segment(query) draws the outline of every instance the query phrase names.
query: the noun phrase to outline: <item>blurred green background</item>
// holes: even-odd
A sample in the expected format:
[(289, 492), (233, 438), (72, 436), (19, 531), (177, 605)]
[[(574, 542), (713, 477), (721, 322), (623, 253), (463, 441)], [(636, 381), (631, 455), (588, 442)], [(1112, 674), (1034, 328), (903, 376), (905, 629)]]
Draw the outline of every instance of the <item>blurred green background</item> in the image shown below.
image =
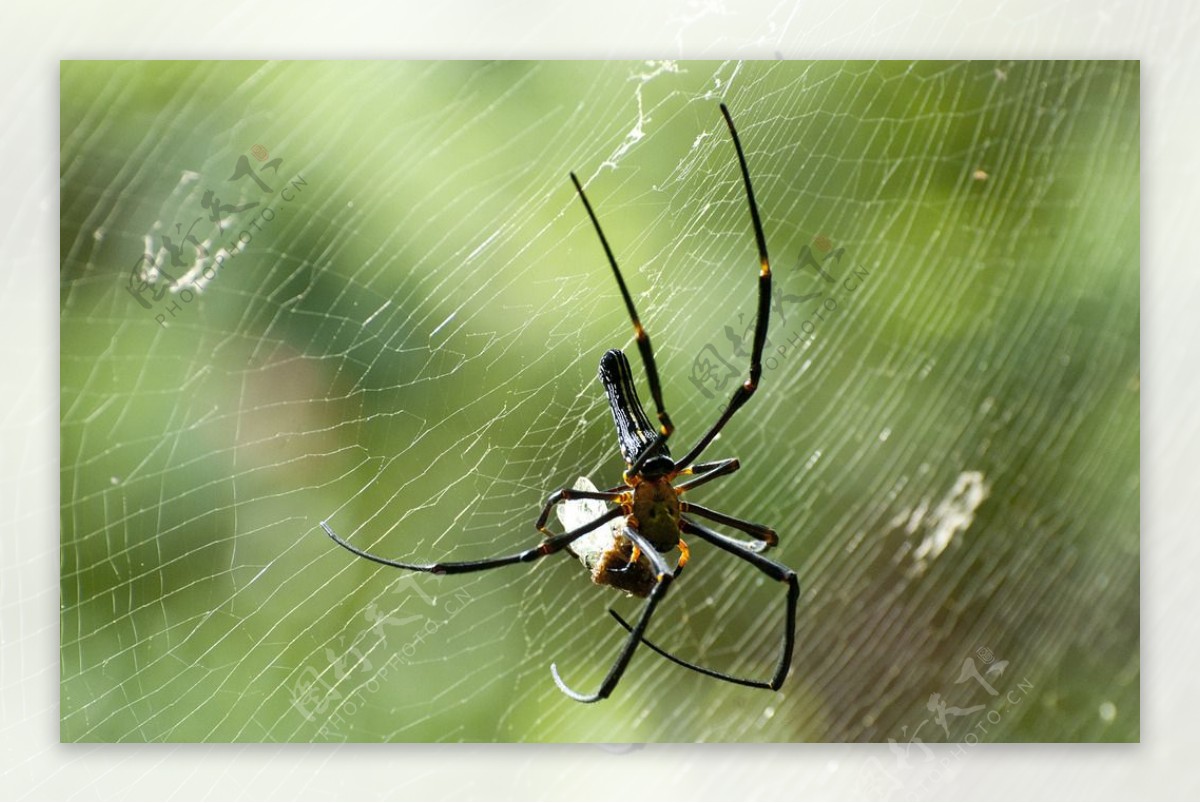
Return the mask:
[[(1139, 739), (1139, 161), (1139, 66), (1126, 62), (772, 62), (750, 63), (167, 63), (63, 62), (61, 125), (62, 740), (67, 741), (962, 741)], [(736, 160), (716, 104), (728, 102), (745, 146), (776, 275), (770, 358), (760, 391), (705, 455), (740, 457), (743, 470), (696, 493), (699, 503), (776, 527), (782, 538), (774, 557), (798, 570), (803, 588), (793, 671), (780, 693), (741, 688), (689, 673), (642, 649), (611, 700), (583, 707), (553, 687), (550, 662), (580, 690), (598, 685), (622, 641), (606, 607), (635, 616), (638, 603), (594, 584), (569, 556), (462, 577), (414, 576), (356, 559), (323, 536), (322, 519), (360, 546), (403, 560), (467, 559), (510, 553), (537, 543), (533, 522), (546, 495), (583, 475), (612, 486), (622, 468), (595, 368), (606, 348), (632, 348), (630, 328), (600, 247), (566, 175), (584, 180), (654, 342), (679, 455), (710, 425), (745, 365), (742, 334), (752, 321), (757, 261)], [(726, 555), (693, 544), (693, 561), (650, 627), (653, 639), (688, 659), (738, 674), (769, 677), (781, 629), (782, 589)]]

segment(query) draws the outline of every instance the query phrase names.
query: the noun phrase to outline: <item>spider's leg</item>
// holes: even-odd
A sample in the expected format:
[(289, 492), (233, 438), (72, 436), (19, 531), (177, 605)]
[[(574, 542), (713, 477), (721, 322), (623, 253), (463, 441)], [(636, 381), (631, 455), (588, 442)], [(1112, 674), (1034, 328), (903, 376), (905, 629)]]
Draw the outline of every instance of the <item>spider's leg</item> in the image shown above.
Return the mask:
[(675, 429), (665, 409), (662, 392), (650, 339), (641, 322), (612, 250), (581, 184), (573, 171), (570, 176), (598, 235), (615, 277), (634, 329), (635, 337), (647, 374), (648, 382), (660, 425), (657, 437), (633, 463), (628, 473), (635, 474), (639, 471), (646, 458), (655, 452), (655, 446), (662, 446)]
[(550, 513), (554, 506), (563, 502), (578, 499), (589, 499), (613, 502), (618, 500), (623, 494), (627, 487), (606, 491), (593, 491), (570, 488), (562, 488), (551, 495), (547, 500), (535, 525), (536, 529), (545, 534), (552, 535), (545, 527)]
[(723, 460), (694, 465), (680, 473), (691, 473), (692, 478), (674, 485), (675, 489), (680, 493), (700, 486), (717, 478), (737, 471), (740, 467), (740, 463), (737, 457)]
[[(737, 677), (696, 665), (681, 659), (643, 638), (643, 642), (657, 654), (679, 665), (707, 676), (748, 687), (776, 690), (780, 688), (789, 670), (793, 651), (796, 611), (799, 595), (799, 584), (794, 571), (783, 565), (761, 556), (735, 539), (724, 536), (694, 522), (684, 519), (680, 528), (685, 532), (696, 535), (716, 546), (751, 564), (772, 578), (788, 585), (787, 608), (781, 652), (772, 680), (766, 682)], [(634, 631), (616, 612), (610, 609), (610, 613), (627, 630)]]
[(755, 543), (738, 542), (747, 548), (757, 553), (765, 552), (778, 544), (778, 537), (775, 531), (767, 526), (743, 520), (686, 501), (681, 503), (681, 512), (694, 514), (710, 520), (733, 528), (745, 533), (757, 539)]
[[(725, 515), (687, 501), (681, 503), (681, 512), (690, 512), (747, 533), (757, 539), (756, 543), (742, 543), (755, 552), (764, 552), (778, 543), (778, 536), (771, 528)], [(674, 486), (676, 490), (681, 493), (695, 488), (717, 478), (735, 472), (741, 465), (736, 458), (695, 465), (684, 471), (693, 474), (693, 478)]]
[(353, 554), (380, 564), (403, 569), (441, 575), (467, 573), (508, 565), (531, 562), (560, 550), (602, 524), (623, 515), (621, 508), (614, 508), (592, 521), (567, 533), (548, 536), (537, 546), (512, 555), (474, 561), (451, 562), (427, 564), (415, 564), (387, 559), (362, 550), (350, 544), (335, 533), (326, 522), (321, 522), (322, 527), (332, 540)]
[(587, 695), (575, 691), (566, 685), (559, 674), (555, 663), (551, 665), (552, 675), (559, 688), (568, 696), (580, 702), (591, 703), (607, 698), (615, 688), (624, 673), (639, 642), (643, 640), (643, 635), (657, 605), (666, 594), (674, 575), (663, 557), (645, 538), (630, 527), (626, 527), (624, 532), (651, 562), (656, 574), (656, 580), (642, 613), (636, 625), (630, 628), (630, 635), (597, 692)]
[(747, 196), (760, 262), (760, 273), (758, 287), (758, 307), (750, 365), (749, 377), (746, 382), (736, 388), (729, 403), (717, 421), (692, 449), (675, 465), (677, 469), (690, 465), (703, 451), (716, 436), (738, 409), (744, 405), (756, 390), (762, 373), (761, 359), (767, 335), (771, 297), (771, 274), (763, 227), (755, 199), (743, 150), (727, 106), (721, 103), (721, 109), (729, 129), (737, 154)]

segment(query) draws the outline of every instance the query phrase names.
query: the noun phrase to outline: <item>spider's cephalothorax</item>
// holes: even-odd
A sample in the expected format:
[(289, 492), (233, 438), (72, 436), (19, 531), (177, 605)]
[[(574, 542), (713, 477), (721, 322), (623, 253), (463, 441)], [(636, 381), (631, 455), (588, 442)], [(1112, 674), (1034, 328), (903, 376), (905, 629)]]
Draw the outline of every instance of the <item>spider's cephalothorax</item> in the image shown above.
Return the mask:
[[(714, 678), (754, 688), (779, 689), (788, 672), (793, 648), (799, 584), (794, 571), (761, 555), (778, 542), (775, 530), (681, 500), (684, 493), (739, 469), (737, 458), (700, 463), (698, 458), (737, 411), (756, 391), (762, 372), (761, 362), (767, 334), (771, 297), (771, 275), (765, 238), (742, 147), (727, 107), (720, 105), (734, 145), (749, 207), (759, 258), (757, 311), (748, 379), (736, 388), (719, 418), (681, 459), (674, 461), (666, 444), (674, 429), (666, 411), (652, 348), (611, 249), (576, 175), (570, 175), (603, 247), (633, 326), (635, 340), (645, 369), (659, 427), (652, 426), (637, 396), (628, 360), (620, 350), (607, 351), (600, 363), (600, 376), (611, 407), (621, 452), (627, 467), (620, 485), (602, 492), (585, 480), (551, 494), (534, 526), (544, 535), (539, 545), (511, 555), (481, 560), (416, 564), (383, 558), (349, 544), (322, 521), (322, 527), (335, 542), (358, 556), (393, 567), (442, 575), (466, 573), (533, 561), (565, 549), (576, 556), (591, 570), (594, 581), (647, 599), (640, 616), (632, 627), (612, 609), (610, 613), (630, 633), (596, 693), (580, 694), (564, 684), (554, 663), (550, 666), (556, 684), (565, 694), (581, 702), (594, 702), (611, 695), (640, 643), (678, 665)], [(686, 533), (740, 559), (787, 587), (786, 613), (780, 656), (770, 681), (744, 679), (693, 664), (663, 650), (644, 637), (654, 611), (688, 561), (688, 548), (681, 536)], [(553, 533), (546, 527), (550, 511), (558, 504), (579, 500), (591, 514), (563, 533)], [(751, 536), (749, 541), (724, 535), (697, 521), (697, 516)], [(673, 568), (664, 556), (677, 548), (680, 552)], [(606, 511), (600, 502), (614, 505)]]

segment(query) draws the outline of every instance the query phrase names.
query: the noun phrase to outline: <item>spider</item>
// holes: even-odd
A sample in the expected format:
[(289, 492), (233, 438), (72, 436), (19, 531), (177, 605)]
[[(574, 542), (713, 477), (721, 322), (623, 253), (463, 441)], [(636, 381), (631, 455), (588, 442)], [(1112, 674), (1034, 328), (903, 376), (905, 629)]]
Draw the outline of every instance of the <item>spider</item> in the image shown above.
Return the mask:
[[(606, 698), (615, 690), (639, 643), (683, 667), (717, 679), (754, 688), (779, 690), (788, 672), (792, 657), (799, 584), (794, 571), (760, 554), (778, 544), (777, 533), (769, 527), (738, 519), (682, 499), (684, 495), (741, 467), (736, 457), (700, 463), (696, 460), (757, 389), (762, 372), (761, 359), (767, 335), (771, 297), (771, 275), (764, 233), (741, 143), (727, 106), (719, 105), (735, 148), (746, 193), (760, 262), (757, 313), (748, 379), (736, 388), (728, 405), (703, 437), (678, 461), (672, 459), (666, 442), (675, 429), (665, 408), (652, 347), (608, 242), (582, 186), (574, 173), (569, 174), (603, 247), (629, 314), (660, 426), (652, 426), (635, 389), (628, 360), (621, 350), (606, 351), (600, 362), (599, 376), (612, 411), (619, 447), (627, 466), (620, 485), (600, 492), (586, 479), (550, 494), (534, 526), (544, 536), (538, 545), (515, 554), (481, 560), (416, 564), (387, 559), (355, 547), (336, 534), (325, 521), (320, 524), (332, 540), (355, 555), (387, 566), (439, 575), (466, 573), (531, 562), (566, 549), (591, 570), (594, 581), (647, 599), (637, 623), (631, 626), (613, 610), (608, 611), (629, 634), (598, 690), (591, 694), (578, 693), (566, 684), (553, 663), (550, 670), (560, 691), (579, 702), (592, 703)], [(688, 562), (689, 550), (682, 536), (686, 532), (740, 559), (787, 587), (786, 614), (780, 654), (772, 679), (763, 681), (737, 677), (682, 660), (644, 638), (655, 610)], [(562, 502), (590, 499), (579, 509), (599, 514), (564, 533), (553, 533), (546, 527), (550, 511)], [(699, 517), (742, 532), (753, 538), (749, 541), (723, 535), (695, 520)], [(675, 548), (680, 552), (673, 568), (664, 556)], [(604, 513), (602, 502), (615, 505)]]

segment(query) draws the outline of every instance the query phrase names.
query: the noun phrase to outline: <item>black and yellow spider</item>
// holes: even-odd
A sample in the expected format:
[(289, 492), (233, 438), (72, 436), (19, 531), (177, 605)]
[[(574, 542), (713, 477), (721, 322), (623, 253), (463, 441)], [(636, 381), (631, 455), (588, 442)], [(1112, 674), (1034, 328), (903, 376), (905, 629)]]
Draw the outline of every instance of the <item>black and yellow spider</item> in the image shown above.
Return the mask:
[[(694, 462), (757, 388), (762, 373), (761, 360), (767, 334), (771, 296), (771, 274), (763, 229), (742, 147), (728, 109), (720, 104), (735, 147), (745, 187), (760, 261), (757, 314), (748, 380), (738, 386), (715, 424), (681, 460), (672, 460), (666, 443), (674, 428), (665, 409), (652, 347), (603, 231), (577, 177), (570, 175), (602, 244), (630, 316), (659, 421), (657, 432), (651, 424), (636, 393), (628, 360), (620, 350), (607, 351), (601, 359), (599, 372), (613, 415), (620, 450), (627, 465), (621, 485), (604, 491), (583, 488), (561, 489), (550, 496), (534, 526), (545, 536), (539, 545), (513, 555), (474, 561), (414, 564), (383, 558), (350, 545), (322, 521), (322, 527), (336, 543), (358, 556), (387, 566), (439, 575), (473, 572), (536, 560), (564, 549), (580, 558), (592, 572), (593, 580), (648, 599), (636, 625), (630, 626), (614, 611), (609, 611), (630, 634), (599, 689), (591, 695), (577, 693), (563, 682), (554, 664), (550, 665), (555, 682), (566, 695), (585, 703), (607, 698), (618, 684), (639, 642), (681, 666), (711, 677), (755, 688), (779, 689), (789, 670), (793, 648), (799, 585), (794, 571), (759, 554), (778, 543), (775, 531), (765, 526), (737, 519), (681, 499), (685, 493), (740, 468), (736, 458), (700, 463)], [(689, 663), (659, 648), (643, 637), (654, 611), (687, 563), (689, 552), (681, 534), (693, 535), (739, 558), (789, 587), (781, 651), (773, 677), (768, 682), (739, 678)], [(565, 533), (555, 534), (546, 529), (549, 513), (556, 505), (571, 500), (596, 500), (616, 505), (612, 509)], [(750, 542), (725, 536), (695, 521), (697, 516), (743, 532), (755, 538)], [(573, 550), (572, 545), (585, 539), (595, 545), (597, 531), (604, 534), (600, 548)], [(680, 554), (673, 570), (665, 555), (677, 547)], [(624, 526), (610, 524), (621, 517)]]

